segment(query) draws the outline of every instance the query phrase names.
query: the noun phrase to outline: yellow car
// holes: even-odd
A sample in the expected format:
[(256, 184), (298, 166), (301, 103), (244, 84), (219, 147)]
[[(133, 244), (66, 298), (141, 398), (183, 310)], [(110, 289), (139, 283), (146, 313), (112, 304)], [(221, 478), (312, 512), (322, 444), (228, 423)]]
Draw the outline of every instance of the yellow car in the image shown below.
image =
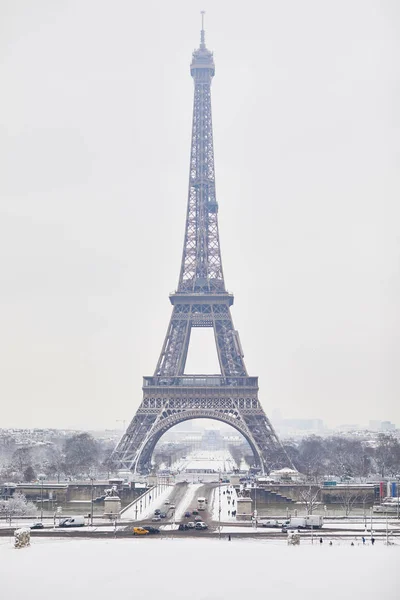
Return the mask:
[(148, 530), (145, 529), (141, 527), (134, 527), (133, 530), (133, 535), (146, 535), (149, 533)]

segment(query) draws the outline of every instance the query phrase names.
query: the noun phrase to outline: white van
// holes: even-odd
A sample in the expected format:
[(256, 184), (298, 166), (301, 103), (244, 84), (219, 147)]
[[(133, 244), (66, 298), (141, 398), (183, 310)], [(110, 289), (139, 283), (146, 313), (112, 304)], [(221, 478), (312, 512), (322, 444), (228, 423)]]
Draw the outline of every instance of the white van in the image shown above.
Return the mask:
[(67, 518), (61, 519), (59, 523), (59, 527), (78, 527), (85, 526), (85, 520), (84, 516), (75, 516)]

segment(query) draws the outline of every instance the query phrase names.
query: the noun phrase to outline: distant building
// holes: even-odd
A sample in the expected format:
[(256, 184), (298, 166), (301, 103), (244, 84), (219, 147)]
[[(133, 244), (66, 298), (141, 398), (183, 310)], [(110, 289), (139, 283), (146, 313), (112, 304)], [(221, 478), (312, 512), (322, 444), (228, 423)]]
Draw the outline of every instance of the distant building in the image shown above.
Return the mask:
[(393, 431), (396, 429), (396, 425), (390, 421), (371, 420), (370, 422), (369, 420), (369, 429), (373, 431)]

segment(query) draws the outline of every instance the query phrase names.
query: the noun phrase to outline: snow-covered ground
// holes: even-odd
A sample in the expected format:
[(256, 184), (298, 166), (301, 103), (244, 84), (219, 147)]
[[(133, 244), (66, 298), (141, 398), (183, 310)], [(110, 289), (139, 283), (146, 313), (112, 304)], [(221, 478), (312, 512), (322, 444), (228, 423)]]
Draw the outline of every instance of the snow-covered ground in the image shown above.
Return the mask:
[(171, 466), (171, 470), (176, 470), (180, 472), (190, 472), (191, 470), (206, 471), (213, 471), (217, 474), (220, 470), (221, 473), (230, 472), (237, 466), (229, 451), (225, 450), (220, 450), (208, 451), (204, 450), (202, 451), (196, 451), (192, 453), (184, 459), (180, 459)]
[(219, 507), (221, 502), (221, 522), (236, 521), (236, 517), (232, 517), (232, 513), (237, 507), (237, 495), (235, 489), (229, 485), (222, 485), (215, 488), (212, 493), (210, 513), (213, 520), (218, 522), (219, 518)]
[(190, 506), (194, 499), (198, 489), (203, 485), (201, 484), (190, 484), (185, 494), (177, 506), (175, 512), (175, 520), (177, 521), (181, 520), (184, 515), (184, 513)]
[(37, 599), (56, 594), (59, 600), (80, 600), (89, 596), (101, 600), (118, 596), (137, 599), (188, 600), (240, 600), (243, 596), (244, 587), (262, 598), (270, 595), (283, 600), (339, 600), (375, 600), (388, 594), (393, 598), (397, 597), (400, 546), (386, 546), (379, 539), (374, 546), (351, 545), (349, 540), (320, 545), (306, 540), (296, 547), (287, 545), (285, 541), (241, 540), (233, 538), (230, 543), (226, 534), (222, 539), (135, 538), (119, 540), (32, 539), (32, 547), (15, 550), (7, 537), (0, 540), (0, 576), (2, 594), (15, 600)]
[(132, 520), (136, 519), (141, 520), (146, 519), (153, 516), (155, 510), (164, 508), (164, 501), (170, 496), (173, 486), (166, 485), (162, 491), (161, 488), (152, 490), (151, 493), (147, 494), (146, 502), (138, 500), (133, 502), (121, 512), (121, 518), (125, 520)]

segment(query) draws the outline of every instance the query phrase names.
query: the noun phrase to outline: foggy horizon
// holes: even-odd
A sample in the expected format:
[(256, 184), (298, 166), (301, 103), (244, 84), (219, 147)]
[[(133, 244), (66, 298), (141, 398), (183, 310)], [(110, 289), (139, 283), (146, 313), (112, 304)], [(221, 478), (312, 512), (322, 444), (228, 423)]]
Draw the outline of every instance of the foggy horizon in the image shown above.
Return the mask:
[[(282, 5), (250, 1), (240, 12), (232, 2), (182, 2), (134, 4), (122, 0), (113, 11), (103, 2), (55, 4), (39, 0), (33, 8), (27, 0), (0, 6), (3, 27), (0, 73), (3, 83), (0, 143), (4, 172), (0, 185), (1, 330), (0, 361), (1, 428), (118, 429), (117, 421), (129, 424), (142, 400), (142, 377), (154, 373), (172, 309), (167, 295), (177, 287), (186, 213), (193, 91), (189, 68), (192, 51), (200, 45), (200, 9), (206, 10), (206, 45), (214, 54), (216, 72), (212, 86), (212, 100), (219, 227), (226, 287), (236, 295), (231, 316), (240, 335), (249, 375), (259, 376), (260, 401), (270, 420), (278, 409), (284, 418), (321, 418), (328, 426), (388, 419), (400, 426), (398, 349), (399, 327), (399, 73), (399, 4), (353, 0), (330, 7), (313, 0)], [(197, 338), (210, 331), (193, 332), (186, 373), (215, 372), (215, 347)]]

